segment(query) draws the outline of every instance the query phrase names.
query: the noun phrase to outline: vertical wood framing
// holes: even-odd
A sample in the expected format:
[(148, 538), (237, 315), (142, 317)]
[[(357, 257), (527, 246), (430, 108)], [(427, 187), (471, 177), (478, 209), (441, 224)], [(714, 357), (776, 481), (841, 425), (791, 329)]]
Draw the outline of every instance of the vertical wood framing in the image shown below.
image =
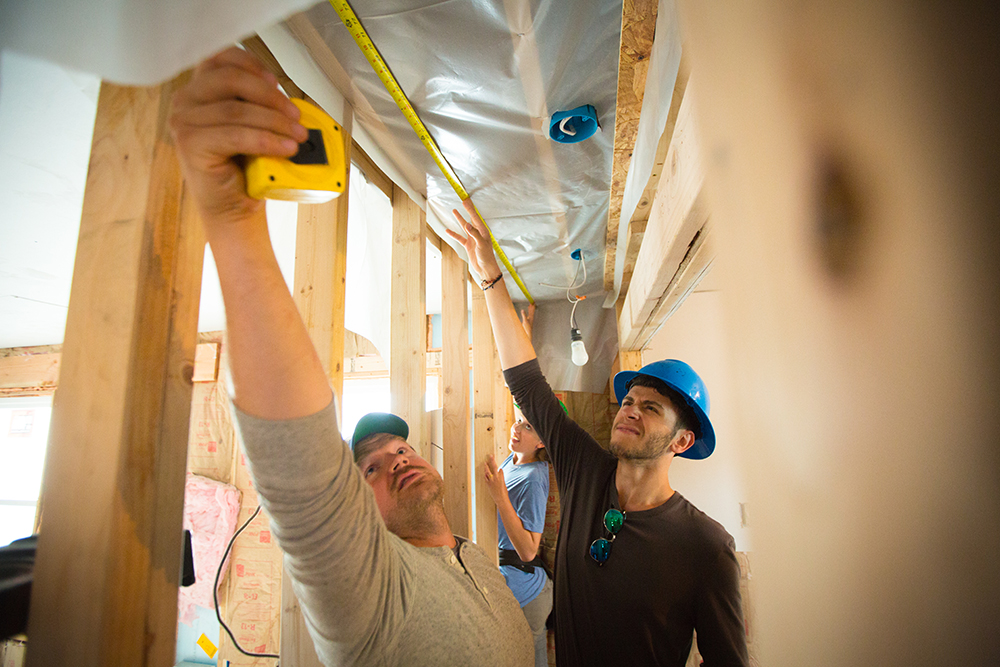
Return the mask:
[[(299, 204), (298, 212), (293, 296), (338, 401), (338, 410), (342, 401), (343, 379), (344, 334), (348, 199), (350, 174), (348, 170), (344, 194), (324, 204)], [(349, 106), (345, 111), (342, 129), (346, 163), (350, 163), (351, 137), (351, 112)]]
[(469, 421), (468, 288), (466, 265), (459, 255), (449, 246), (442, 244), (442, 336), (443, 444), (444, 454), (445, 511), (453, 533), (464, 536), (471, 536), (471, 491), (469, 467), (470, 448)]
[[(348, 167), (344, 194), (324, 204), (299, 204), (296, 238), (296, 254), (293, 296), (335, 395), (338, 423), (343, 402), (343, 365), (345, 341), (345, 292), (350, 171)], [(281, 586), (281, 662), (288, 667), (321, 667), (288, 575), (283, 572)], [(342, 128), (346, 164), (350, 164), (352, 141), (351, 136), (353, 113), (349, 105), (345, 105)]]
[(203, 231), (185, 191), (166, 122), (171, 96), (184, 77), (150, 89), (101, 85), (71, 293), (59, 386), (55, 399), (43, 488), (44, 522), (39, 540), (29, 624), (32, 645), (27, 665), (173, 665), (181, 555), (184, 479), (204, 244)]
[(502, 462), (508, 451), (510, 429), (514, 421), (514, 412), (512, 396), (504, 380), (498, 353), (494, 344), (493, 365), (493, 374), (494, 390), (493, 394), (494, 408), (494, 455), (498, 464)]
[(494, 430), (494, 341), (484, 294), (475, 286), (472, 290), (472, 336), (473, 346), (474, 470), (473, 474), (475, 493), (476, 531), (476, 543), (495, 559), (497, 558), (497, 510), (482, 476), (482, 467), (487, 455), (495, 453)]
[(426, 221), (424, 211), (402, 190), (394, 185), (392, 203), (393, 244), (392, 253), (390, 385), (392, 412), (405, 420), (409, 426), (411, 436), (410, 443), (422, 456), (429, 456), (421, 439), (424, 424), (426, 381), (425, 280), (426, 251), (425, 240)]

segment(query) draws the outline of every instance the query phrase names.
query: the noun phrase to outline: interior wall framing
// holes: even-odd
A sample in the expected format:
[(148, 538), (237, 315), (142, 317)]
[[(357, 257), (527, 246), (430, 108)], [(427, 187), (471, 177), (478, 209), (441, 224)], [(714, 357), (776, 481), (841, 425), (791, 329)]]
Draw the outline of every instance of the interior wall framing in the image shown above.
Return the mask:
[(44, 530), (40, 532), (29, 625), (32, 642), (27, 665), (172, 665), (175, 649), (184, 477), (204, 245), (203, 231), (185, 189), (166, 122), (172, 92), (187, 78), (183, 75), (158, 87), (140, 88), (101, 84), (60, 369), (60, 387), (55, 397), (43, 486)]

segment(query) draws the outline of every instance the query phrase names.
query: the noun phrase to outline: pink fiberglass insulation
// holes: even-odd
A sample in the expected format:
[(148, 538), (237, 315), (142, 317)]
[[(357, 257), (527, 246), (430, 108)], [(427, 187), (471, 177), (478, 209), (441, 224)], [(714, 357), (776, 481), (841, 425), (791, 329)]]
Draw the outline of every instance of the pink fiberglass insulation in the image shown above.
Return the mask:
[[(178, 620), (190, 626), (196, 614), (195, 605), (213, 609), (214, 605), (212, 589), (218, 567), (229, 541), (236, 530), (240, 503), (240, 493), (234, 486), (194, 474), (188, 473), (186, 478), (183, 528), (191, 531), (196, 581), (194, 585), (180, 588), (178, 610)], [(220, 583), (224, 580), (225, 569), (220, 578)]]

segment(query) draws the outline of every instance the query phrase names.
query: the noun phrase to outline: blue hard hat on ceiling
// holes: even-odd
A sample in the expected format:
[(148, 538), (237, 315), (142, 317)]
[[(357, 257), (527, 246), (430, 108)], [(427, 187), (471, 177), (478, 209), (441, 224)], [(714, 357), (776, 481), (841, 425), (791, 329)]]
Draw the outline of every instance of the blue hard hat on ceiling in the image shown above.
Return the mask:
[(685, 362), (677, 360), (661, 360), (643, 366), (639, 371), (621, 371), (615, 375), (613, 384), (616, 397), (620, 405), (628, 391), (628, 385), (638, 375), (650, 376), (659, 380), (678, 393), (696, 418), (698, 423), (695, 429), (696, 440), (693, 446), (677, 456), (693, 459), (705, 459), (715, 450), (715, 437), (714, 430), (708, 416), (710, 405), (707, 389), (699, 375)]

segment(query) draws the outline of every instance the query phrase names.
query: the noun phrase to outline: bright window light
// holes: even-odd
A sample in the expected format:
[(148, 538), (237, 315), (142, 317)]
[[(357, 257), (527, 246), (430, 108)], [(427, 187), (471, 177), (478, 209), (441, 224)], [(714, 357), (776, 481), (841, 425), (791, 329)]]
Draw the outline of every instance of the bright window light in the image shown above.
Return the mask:
[(40, 492), (52, 407), (51, 396), (41, 397), (7, 398), (0, 399), (0, 546), (4, 546), (17, 539), (29, 536), (33, 533), (35, 515)]

